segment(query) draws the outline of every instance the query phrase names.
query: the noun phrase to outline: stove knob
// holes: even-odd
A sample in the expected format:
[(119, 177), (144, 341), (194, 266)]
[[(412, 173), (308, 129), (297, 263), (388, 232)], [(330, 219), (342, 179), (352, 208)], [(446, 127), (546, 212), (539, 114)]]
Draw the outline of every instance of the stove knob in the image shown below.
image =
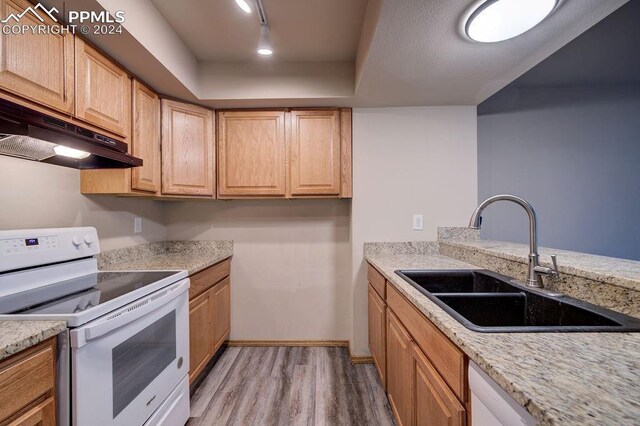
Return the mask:
[(79, 237), (75, 236), (76, 237), (73, 237), (71, 241), (73, 245), (77, 248), (79, 248), (82, 244), (82, 242)]
[(95, 241), (94, 237), (92, 235), (88, 234), (84, 236), (84, 242), (88, 245), (90, 245), (94, 243)]

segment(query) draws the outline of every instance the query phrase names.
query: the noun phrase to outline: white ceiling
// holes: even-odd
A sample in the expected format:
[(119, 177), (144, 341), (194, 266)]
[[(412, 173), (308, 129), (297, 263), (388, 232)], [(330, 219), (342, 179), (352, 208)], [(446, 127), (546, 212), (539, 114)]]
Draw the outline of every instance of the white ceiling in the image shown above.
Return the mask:
[[(263, 0), (272, 31), (272, 40), (277, 56), (258, 60), (255, 52), (259, 25), (256, 14), (246, 15), (238, 9), (233, 0), (66, 0), (66, 8), (124, 10), (126, 18), (123, 35), (91, 37), (92, 41), (161, 93), (216, 107), (321, 106), (477, 105), (624, 4), (628, 0), (562, 0), (557, 10), (538, 27), (514, 39), (494, 44), (480, 44), (467, 40), (459, 29), (465, 15), (477, 0), (295, 0)], [(46, 0), (47, 5), (61, 5), (62, 0)]]
[(538, 26), (523, 35), (501, 42), (488, 44), (473, 42), (464, 37), (461, 27), (466, 13), (475, 1), (451, 0), (410, 0), (392, 1), (384, 0), (374, 36), (358, 81), (355, 104), (367, 106), (412, 105), (476, 105), (509, 83), (599, 21), (628, 0), (564, 0), (556, 11)]
[[(359, 40), (361, 27), (367, 0), (263, 0), (275, 56), (269, 60), (293, 62), (304, 61), (353, 61)], [(260, 59), (256, 52), (260, 31), (260, 21), (252, 0), (248, 1), (254, 9), (250, 15), (239, 9), (234, 0), (217, 0), (204, 2), (200, 0), (152, 0), (152, 2), (199, 61), (252, 61)]]

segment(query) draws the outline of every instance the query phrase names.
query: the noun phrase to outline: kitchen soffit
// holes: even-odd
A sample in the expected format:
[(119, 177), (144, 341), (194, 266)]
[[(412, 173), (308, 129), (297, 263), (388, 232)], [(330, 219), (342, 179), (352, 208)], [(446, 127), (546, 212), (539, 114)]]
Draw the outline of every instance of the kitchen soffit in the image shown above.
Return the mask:
[[(286, 62), (327, 61), (354, 61), (360, 35), (367, 0), (263, 0), (269, 24), (271, 41), (274, 47), (274, 60)], [(255, 9), (249, 14), (243, 13), (233, 0), (220, 0), (204, 2), (197, 0), (151, 0), (155, 6), (199, 61), (230, 62), (240, 62), (260, 60), (256, 52), (256, 45), (260, 34), (259, 19)]]
[[(245, 15), (232, 0), (217, 0), (198, 10), (195, 0), (172, 2), (168, 0), (82, 0), (82, 8), (126, 11), (125, 34), (119, 37), (99, 36), (90, 39), (160, 92), (214, 107), (236, 107), (332, 105), (345, 106), (477, 105), (624, 4), (628, 0), (564, 0), (553, 14), (541, 25), (514, 39), (489, 45), (474, 43), (465, 38), (460, 27), (465, 14), (476, 1), (420, 0), (355, 0), (347, 2), (336, 0), (263, 0), (271, 28), (271, 35), (275, 50), (273, 57), (260, 58), (254, 53), (259, 34), (259, 22), (255, 14)], [(195, 21), (188, 27), (184, 16), (191, 16)], [(62, 0), (49, 0), (47, 4), (61, 4)], [(338, 23), (337, 27), (326, 22), (334, 20)], [(336, 41), (338, 33), (344, 38)]]

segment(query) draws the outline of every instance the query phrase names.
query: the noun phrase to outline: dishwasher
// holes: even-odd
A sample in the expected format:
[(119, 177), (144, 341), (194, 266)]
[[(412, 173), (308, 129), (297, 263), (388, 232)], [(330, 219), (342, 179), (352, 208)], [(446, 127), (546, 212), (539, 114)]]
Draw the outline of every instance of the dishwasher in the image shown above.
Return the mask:
[(532, 416), (509, 395), (475, 363), (470, 361), (468, 371), (469, 383), (471, 392), (472, 416), (472, 426), (514, 426), (518, 425), (535, 426), (537, 422)]

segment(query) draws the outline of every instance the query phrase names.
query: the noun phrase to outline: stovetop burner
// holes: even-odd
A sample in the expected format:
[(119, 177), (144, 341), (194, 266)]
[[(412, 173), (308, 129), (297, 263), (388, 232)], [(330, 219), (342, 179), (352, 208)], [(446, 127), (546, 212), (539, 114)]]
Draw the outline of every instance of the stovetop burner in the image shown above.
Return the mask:
[(90, 309), (176, 274), (177, 271), (132, 271), (130, 272), (98, 272), (38, 288), (9, 295), (0, 298), (0, 314), (70, 314), (82, 312)]

